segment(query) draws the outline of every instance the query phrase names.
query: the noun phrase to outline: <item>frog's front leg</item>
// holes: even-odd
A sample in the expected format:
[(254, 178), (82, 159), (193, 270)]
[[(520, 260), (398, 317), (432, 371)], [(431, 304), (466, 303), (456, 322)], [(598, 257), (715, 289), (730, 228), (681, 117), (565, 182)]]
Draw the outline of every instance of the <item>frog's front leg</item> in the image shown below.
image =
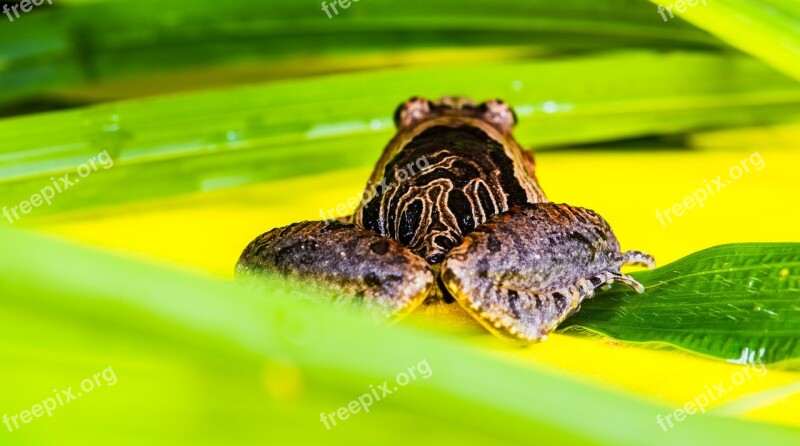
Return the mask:
[(258, 237), (245, 248), (237, 264), (236, 275), (273, 274), (292, 280), (299, 280), (338, 297), (359, 301), (369, 310), (383, 316), (392, 317), (404, 315), (420, 304), (428, 294), (434, 282), (434, 277), (426, 261), (398, 243), (352, 225), (339, 222), (307, 221), (270, 231)]
[(614, 282), (622, 283), (642, 292), (645, 288), (631, 277), (620, 272), (620, 268), (627, 263), (653, 264), (652, 257), (643, 253), (631, 251), (621, 254), (617, 240), (607, 222), (591, 210), (562, 204), (540, 203), (515, 207), (506, 212), (496, 215), (477, 227), (465, 237), (461, 244), (449, 252), (442, 265), (442, 282), (454, 298), (469, 312), (492, 332), (525, 341), (543, 340), (557, 325), (577, 310), (582, 301), (593, 296), (596, 288)]

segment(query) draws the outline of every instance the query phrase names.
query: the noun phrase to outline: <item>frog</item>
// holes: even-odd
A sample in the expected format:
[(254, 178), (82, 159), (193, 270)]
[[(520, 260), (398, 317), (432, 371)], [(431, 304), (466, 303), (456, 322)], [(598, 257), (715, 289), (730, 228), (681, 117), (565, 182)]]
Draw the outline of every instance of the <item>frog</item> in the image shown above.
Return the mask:
[(256, 238), (244, 249), (236, 265), (236, 276), (271, 275), (319, 287), (339, 302), (357, 303), (381, 319), (397, 320), (423, 305), (456, 303), (492, 334), (525, 344), (542, 341), (599, 289), (619, 283), (642, 294), (644, 286), (620, 269), (628, 264), (654, 268), (654, 256), (635, 250), (623, 251), (608, 222), (593, 210), (549, 201), (539, 184), (533, 152), (524, 148), (512, 135), (518, 119), (512, 108), (499, 98), (478, 103), (463, 96), (445, 96), (436, 101), (414, 96), (395, 109), (396, 133), (384, 149), (367, 182), (363, 198), (350, 215), (331, 220), (309, 220), (270, 230)]

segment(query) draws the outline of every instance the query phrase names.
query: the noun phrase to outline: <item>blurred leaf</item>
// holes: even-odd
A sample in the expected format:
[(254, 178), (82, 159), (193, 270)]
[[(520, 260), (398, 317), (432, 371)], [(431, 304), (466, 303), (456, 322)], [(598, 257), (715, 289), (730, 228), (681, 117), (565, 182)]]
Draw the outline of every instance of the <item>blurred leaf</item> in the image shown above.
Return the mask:
[[(457, 9), (445, 0), (387, 0), (357, 3), (330, 20), (317, 2), (289, 1), (263, 4), (246, 0), (229, 0), (223, 3), (186, 0), (138, 0), (131, 1), (60, 3), (55, 7), (44, 7), (8, 26), (0, 26), (0, 86), (0, 103), (39, 96), (59, 89), (92, 85), (126, 77), (222, 66), (240, 66), (228, 72), (217, 70), (206, 76), (194, 74), (177, 79), (168, 77), (140, 80), (125, 91), (118, 91), (116, 98), (203, 86), (239, 76), (247, 82), (327, 72), (417, 63), (415, 50), (510, 47), (528, 48), (510, 55), (516, 58), (542, 53), (631, 48), (719, 48), (719, 42), (704, 32), (680, 22), (668, 27), (653, 19), (650, 7), (638, 0), (508, 0), (499, 8), (480, 0), (461, 0)], [(497, 51), (494, 60), (510, 57), (507, 51)], [(455, 63), (445, 57), (439, 63)]]
[[(752, 55), (788, 75), (800, 81), (800, 2), (794, 0), (698, 0), (697, 5), (692, 7), (683, 3), (685, 11), (679, 13), (674, 2), (671, 6), (675, 8), (675, 13), (664, 12), (664, 19), (669, 20), (669, 14), (675, 15), (715, 35), (732, 46)], [(649, 0), (652, 4), (661, 5), (665, 3), (660, 0)]]
[[(36, 214), (250, 184), (263, 181), (372, 164), (393, 133), (392, 114), (397, 104), (413, 95), (435, 97), (448, 94), (466, 94), (480, 100), (499, 96), (514, 105), (520, 121), (516, 135), (524, 145), (563, 144), (679, 132), (708, 127), (800, 120), (800, 84), (748, 58), (702, 54), (676, 54), (627, 53), (548, 62), (513, 63), (489, 67), (467, 65), (447, 68), (393, 70), (282, 82), (225, 91), (130, 101), (0, 121), (0, 201), (11, 205), (25, 200), (68, 172), (75, 176), (75, 169), (106, 149), (115, 159), (114, 169), (100, 170), (54, 200), (52, 206), (36, 209)], [(453, 76), (453, 72), (469, 72), (470, 76)]]
[(771, 244), (736, 244), (719, 246), (698, 252), (655, 270), (632, 274), (647, 287), (643, 296), (623, 289), (599, 293), (596, 298), (583, 303), (581, 311), (566, 321), (562, 328), (573, 326), (581, 327), (622, 340), (640, 342), (662, 342), (711, 356), (746, 363), (759, 359), (766, 363), (800, 359), (800, 243), (775, 243)]
[[(496, 438), (500, 442), (527, 442), (535, 431), (537, 439), (584, 444), (697, 444), (758, 441), (773, 445), (797, 444), (798, 430), (708, 415), (691, 417), (665, 435), (654, 417), (672, 410), (545, 371), (522, 366), (459, 340), (409, 327), (382, 327), (324, 306), (314, 306), (276, 290), (255, 293), (231, 284), (171, 271), (0, 228), (0, 307), (88, 327), (109, 327), (118, 332), (160, 337), (163, 342), (176, 342), (200, 351), (246, 358), (280, 359), (297, 365), (311, 380), (327, 383), (327, 389), (344, 388), (356, 398), (371, 383), (378, 383), (426, 359), (432, 371), (430, 379), (416, 381), (380, 403), (388, 407), (399, 407), (438, 421), (428, 427), (435, 432), (453, 425)], [(326, 433), (320, 424), (319, 414), (330, 407), (310, 407), (284, 411), (271, 426), (272, 435), (300, 442), (328, 437), (334, 442), (347, 434), (346, 426)], [(160, 419), (162, 405), (152, 398), (149, 405), (128, 407), (120, 414), (102, 417), (104, 426), (129, 425), (131, 418), (146, 426)], [(161, 435), (181, 441), (180, 433), (190, 426), (191, 417), (161, 425)], [(239, 396), (237, 391), (219, 404), (216, 420), (240, 416), (242, 409), (238, 404), (226, 404)], [(83, 444), (100, 444), (112, 431), (85, 429)], [(396, 430), (387, 441), (397, 444), (415, 440), (417, 429)], [(125, 432), (151, 441), (153, 431), (139, 429)], [(115, 402), (95, 400), (98, 413)], [(404, 420), (383, 419), (387, 430)], [(623, 418), (626, 422), (625, 429), (608, 429)], [(14, 394), (14, 403), (24, 408), (23, 396)], [(51, 439), (59, 438), (59, 431), (52, 431)], [(251, 419), (251, 423), (264, 424), (265, 420)]]

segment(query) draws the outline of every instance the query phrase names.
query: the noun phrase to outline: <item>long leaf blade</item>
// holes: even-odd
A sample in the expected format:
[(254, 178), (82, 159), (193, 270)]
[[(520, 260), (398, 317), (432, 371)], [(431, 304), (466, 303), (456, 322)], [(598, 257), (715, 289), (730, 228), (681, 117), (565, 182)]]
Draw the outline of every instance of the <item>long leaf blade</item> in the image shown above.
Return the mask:
[(566, 321), (564, 327), (579, 326), (623, 340), (639, 342), (663, 342), (686, 349), (735, 362), (750, 363), (758, 359), (766, 363), (800, 359), (800, 243), (725, 244), (704, 250), (652, 271), (645, 271), (633, 274), (648, 288), (642, 296), (622, 289), (602, 293), (582, 305), (582, 310)]
[[(247, 358), (280, 358), (290, 360), (316, 379), (335, 374), (339, 385), (358, 393), (366, 383), (383, 379), (426, 357), (435, 372), (430, 380), (407, 388), (386, 404), (406, 404), (445, 423), (456, 423), (467, 429), (496, 435), (500, 440), (529, 441), (532, 428), (543, 438), (553, 441), (564, 439), (583, 444), (706, 444), (713, 441), (762, 441), (774, 445), (795, 444), (798, 432), (794, 429), (710, 416), (695, 416), (665, 435), (654, 418), (669, 409), (561, 377), (555, 373), (524, 368), (462, 342), (410, 328), (379, 328), (369, 321), (344, 314), (327, 307), (306, 305), (275, 290), (257, 294), (222, 282), (171, 271), (0, 228), (0, 290), (0, 305), (53, 315), (162, 336), (167, 339)], [(298, 411), (293, 418), (297, 423), (272, 426), (276, 432), (294, 431), (295, 438), (313, 438), (319, 435), (295, 431), (296, 425), (308, 425), (308, 414), (317, 424), (318, 412)], [(389, 441), (411, 441), (417, 432), (408, 430)], [(620, 420), (626, 421), (626, 429), (608, 429)], [(89, 431), (87, 441), (97, 438)]]
[[(685, 7), (676, 15), (715, 35), (730, 45), (750, 54), (788, 75), (800, 81), (800, 4), (794, 0), (703, 0), (694, 6)], [(661, 0), (649, 0), (650, 2), (663, 8)]]
[[(465, 65), (459, 67), (389, 71), (300, 80), (214, 92), (121, 102), (0, 121), (0, 201), (18, 204), (51, 183), (51, 177), (62, 177), (106, 149), (114, 157), (115, 167), (87, 179), (36, 214), (228, 187), (372, 164), (393, 132), (391, 114), (397, 104), (414, 94), (433, 97), (457, 93), (479, 98), (501, 97), (514, 105), (521, 120), (516, 135), (525, 146), (599, 141), (645, 135), (683, 132), (699, 128), (800, 119), (800, 85), (758, 62), (746, 58), (692, 53), (662, 54), (634, 52), (548, 62), (524, 62), (492, 67)], [(453, 70), (470, 71), (470, 76), (453, 76)], [(637, 70), (620, 70), (620, 66), (635, 66)], [(136, 188), (128, 183), (135, 178)]]

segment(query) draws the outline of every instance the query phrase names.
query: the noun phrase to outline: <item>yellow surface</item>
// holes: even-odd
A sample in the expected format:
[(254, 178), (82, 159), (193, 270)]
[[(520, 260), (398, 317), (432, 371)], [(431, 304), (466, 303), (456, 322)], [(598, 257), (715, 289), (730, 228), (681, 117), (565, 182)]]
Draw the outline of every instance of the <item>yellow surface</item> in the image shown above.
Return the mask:
[[(800, 187), (800, 127), (771, 129), (741, 130), (699, 135), (691, 140), (701, 148), (645, 151), (596, 149), (551, 151), (537, 154), (538, 178), (551, 200), (592, 208), (610, 221), (624, 249), (648, 250), (661, 265), (708, 246), (733, 242), (798, 241), (798, 191)], [(224, 278), (231, 278), (233, 265), (244, 245), (267, 229), (306, 219), (318, 219), (320, 208), (330, 209), (360, 191), (370, 172), (365, 168), (287, 180), (232, 190), (176, 198), (81, 214), (63, 215), (40, 225), (38, 230), (152, 259), (194, 267)], [(709, 406), (745, 417), (800, 426), (800, 396), (797, 392), (800, 373), (770, 369), (763, 377), (754, 372), (740, 385), (730, 384), (735, 374), (742, 372), (743, 367), (668, 349), (650, 349), (587, 336), (553, 335), (547, 342), (525, 349), (513, 348), (481, 332), (467, 331), (464, 336), (474, 337), (476, 343), (490, 345), (500, 353), (527, 362), (532, 361), (572, 373), (594, 382), (660, 400), (674, 411), (723, 381), (732, 390)], [(751, 162), (749, 171), (707, 199), (702, 207), (694, 207), (664, 226), (655, 213), (670, 208), (720, 176), (727, 182), (731, 167), (757, 152), (764, 165), (760, 171)], [(776, 398), (764, 392), (783, 387)]]

